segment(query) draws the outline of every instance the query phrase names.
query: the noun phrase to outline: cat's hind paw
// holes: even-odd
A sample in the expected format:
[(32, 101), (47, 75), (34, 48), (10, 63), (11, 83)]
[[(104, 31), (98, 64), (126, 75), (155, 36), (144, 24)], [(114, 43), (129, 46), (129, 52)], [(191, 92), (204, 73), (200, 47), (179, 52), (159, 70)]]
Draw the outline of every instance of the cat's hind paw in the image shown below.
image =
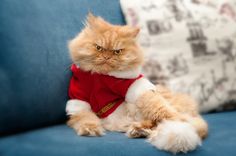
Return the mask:
[(162, 150), (168, 151), (174, 153), (174, 154), (179, 153), (181, 152), (186, 153), (195, 149), (199, 146), (201, 145), (201, 140), (196, 131), (190, 124), (186, 122), (176, 121), (164, 121), (158, 125), (156, 129), (152, 131), (152, 133), (149, 137), (149, 142), (154, 146)]

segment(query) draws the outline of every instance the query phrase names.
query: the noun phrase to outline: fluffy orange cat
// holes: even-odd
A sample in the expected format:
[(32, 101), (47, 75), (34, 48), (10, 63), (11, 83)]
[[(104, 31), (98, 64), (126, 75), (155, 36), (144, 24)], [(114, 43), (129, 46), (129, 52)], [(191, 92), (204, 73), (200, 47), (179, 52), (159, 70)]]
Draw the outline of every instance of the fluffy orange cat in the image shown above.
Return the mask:
[(139, 33), (139, 29), (128, 26), (113, 25), (105, 21), (100, 17), (96, 17), (89, 13), (87, 19), (85, 28), (69, 43), (70, 54), (73, 62), (72, 69), (73, 75), (70, 83), (69, 94), (71, 99), (67, 103), (66, 111), (69, 116), (68, 125), (74, 129), (79, 135), (92, 136), (98, 136), (105, 135), (104, 130), (112, 131), (125, 132), (129, 138), (147, 137), (149, 142), (157, 148), (175, 153), (192, 151), (201, 144), (201, 140), (207, 136), (208, 130), (207, 124), (198, 113), (197, 103), (189, 96), (173, 92), (162, 86), (156, 86), (143, 77), (140, 73), (144, 58), (141, 50), (136, 41), (136, 37)]

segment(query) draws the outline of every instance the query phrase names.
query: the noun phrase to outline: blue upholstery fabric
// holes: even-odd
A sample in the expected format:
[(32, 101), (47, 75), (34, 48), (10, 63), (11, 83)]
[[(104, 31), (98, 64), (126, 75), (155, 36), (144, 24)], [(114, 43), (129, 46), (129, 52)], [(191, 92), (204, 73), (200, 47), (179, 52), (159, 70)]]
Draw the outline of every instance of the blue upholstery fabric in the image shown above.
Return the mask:
[[(0, 139), (0, 156), (40, 156), (44, 155), (57, 156), (76, 156), (74, 155), (83, 156), (145, 156), (163, 156), (172, 155), (166, 152), (160, 151), (153, 147), (143, 139), (128, 139), (124, 134), (116, 133), (108, 133), (104, 136), (95, 138), (91, 137), (81, 137), (76, 135), (73, 130), (63, 125), (56, 126), (33, 131), (27, 133), (15, 135), (3, 138)], [(235, 125), (236, 112), (229, 112), (227, 113), (221, 113), (205, 115), (205, 117), (209, 123), (210, 129), (209, 137), (204, 141), (202, 146), (195, 151), (189, 153), (186, 155), (199, 156), (221, 156), (225, 155), (230, 156), (235, 156), (236, 150), (236, 123)]]
[[(65, 120), (65, 114), (64, 109), (67, 98), (67, 88), (70, 75), (69, 67), (71, 63), (69, 57), (67, 47), (67, 41), (75, 36), (79, 32), (82, 27), (82, 22), (89, 11), (92, 11), (95, 15), (99, 15), (116, 24), (124, 24), (124, 22), (118, 0), (87, 0), (0, 0), (0, 134), (11, 133), (31, 128), (39, 127), (61, 122)], [(58, 128), (37, 133), (39, 135), (44, 135), (48, 132), (56, 132), (62, 128)]]

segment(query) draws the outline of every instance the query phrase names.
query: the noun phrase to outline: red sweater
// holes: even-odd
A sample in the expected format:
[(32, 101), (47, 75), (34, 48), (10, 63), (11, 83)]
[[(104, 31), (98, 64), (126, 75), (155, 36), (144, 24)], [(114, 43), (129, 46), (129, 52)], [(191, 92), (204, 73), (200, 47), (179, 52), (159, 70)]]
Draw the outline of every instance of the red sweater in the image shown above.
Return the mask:
[(117, 78), (112, 76), (95, 73), (87, 72), (83, 71), (76, 66), (77, 65), (72, 65), (71, 69), (73, 74), (73, 75), (70, 81), (69, 92), (69, 97), (72, 99), (76, 99), (80, 100), (85, 101), (90, 104), (91, 108), (98, 116), (102, 118), (106, 117), (112, 113), (125, 99), (126, 94), (128, 89), (133, 82), (138, 79), (142, 77), (142, 75), (140, 75), (136, 78), (132, 79), (127, 79)]

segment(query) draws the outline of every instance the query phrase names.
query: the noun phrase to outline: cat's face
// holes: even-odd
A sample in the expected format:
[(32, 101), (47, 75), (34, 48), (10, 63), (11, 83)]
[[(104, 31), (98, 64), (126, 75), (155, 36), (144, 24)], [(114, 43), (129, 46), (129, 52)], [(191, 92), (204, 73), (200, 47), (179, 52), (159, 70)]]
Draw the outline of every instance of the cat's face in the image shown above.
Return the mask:
[(69, 46), (71, 57), (74, 63), (80, 66), (80, 68), (86, 71), (96, 72), (99, 73), (106, 74), (113, 71), (124, 71), (136, 68), (140, 66), (143, 62), (143, 56), (142, 52), (139, 47), (136, 43), (136, 37), (140, 29), (127, 26), (123, 26), (113, 25), (106, 22), (100, 17), (95, 17), (91, 14), (89, 14), (87, 19), (87, 23), (85, 28), (71, 41), (70, 40)]

